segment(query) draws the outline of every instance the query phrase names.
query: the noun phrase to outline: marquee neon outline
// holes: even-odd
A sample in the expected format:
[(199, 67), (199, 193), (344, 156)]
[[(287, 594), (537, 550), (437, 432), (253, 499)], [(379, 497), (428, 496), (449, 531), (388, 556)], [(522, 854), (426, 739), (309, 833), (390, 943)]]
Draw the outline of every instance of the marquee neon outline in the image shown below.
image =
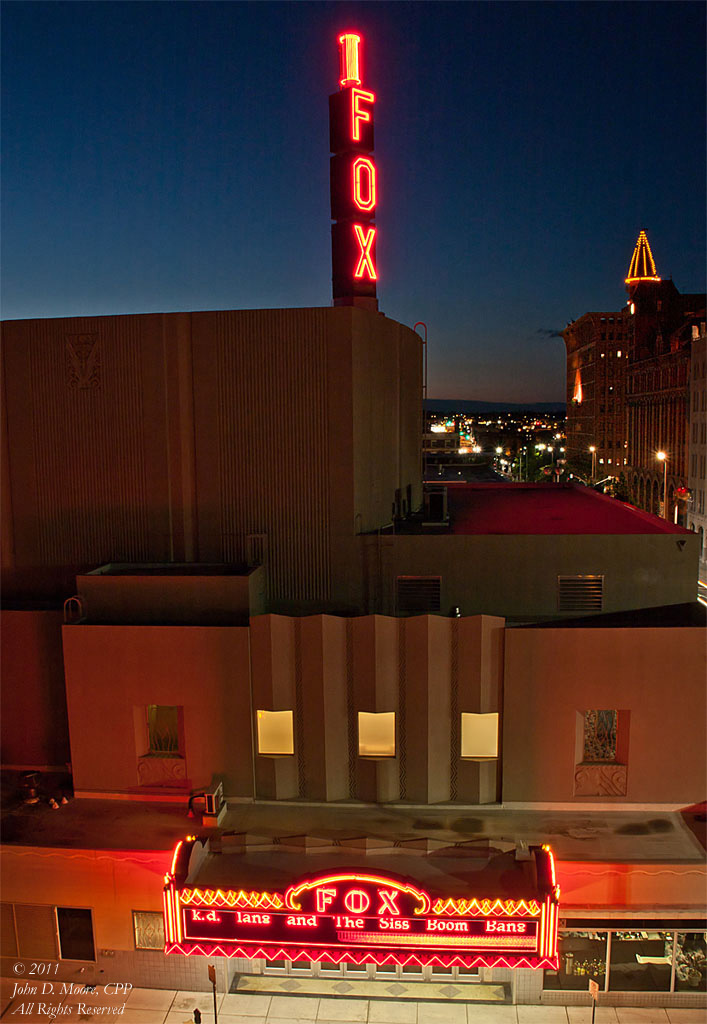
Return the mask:
[(246, 909), (259, 910), (276, 910), (283, 909), (285, 905), (282, 896), (277, 893), (255, 891), (247, 892), (243, 890), (204, 890), (197, 888), (181, 891), (181, 903), (186, 906), (204, 906), (212, 908)]
[(248, 959), (280, 959), (317, 961), (338, 964), (344, 961), (356, 964), (373, 963), (379, 967), (386, 964), (423, 966), (434, 965), (445, 967), (457, 966), (468, 967), (479, 965), (489, 967), (503, 966), (511, 969), (524, 967), (534, 969), (548, 968), (557, 970), (557, 957), (537, 957), (533, 962), (525, 956), (500, 955), (492, 958), (487, 955), (471, 956), (454, 953), (419, 957), (413, 950), (408, 954), (385, 953), (369, 950), (360, 952), (348, 949), (335, 952), (328, 949), (321, 950), (304, 946), (297, 950), (285, 948), (276, 944), (269, 947), (262, 945), (241, 945), (230, 947), (213, 942), (195, 945), (184, 946), (180, 943), (165, 944), (165, 954), (236, 957)]
[[(178, 861), (188, 860), (197, 838), (191, 835), (177, 843), (171, 859), (171, 870), (164, 875), (163, 905), (166, 954), (301, 960), (312, 960), (337, 964), (343, 962), (426, 966), (430, 965), (471, 967), (475, 965), (558, 969), (559, 888), (553, 852), (547, 843), (541, 848), (547, 856), (547, 881), (551, 889), (540, 905), (536, 900), (438, 898), (433, 905), (428, 893), (412, 885), (392, 878), (361, 872), (343, 872), (310, 878), (289, 887), (284, 894), (241, 890), (178, 889), (175, 878)], [(273, 943), (248, 941), (223, 944), (223, 940), (185, 939), (182, 913), (199, 906), (281, 911), (302, 911), (298, 898), (303, 892), (337, 882), (365, 883), (409, 894), (421, 904), (413, 910), (415, 915), (433, 914), (438, 917), (538, 917), (534, 957), (527, 951), (502, 950), (495, 955), (482, 952), (467, 955), (452, 946), (453, 938), (443, 933), (407, 937), (418, 949), (374, 950), (369, 943), (364, 950), (349, 948), (343, 943), (335, 948), (302, 940), (283, 943), (282, 939)], [(402, 935), (376, 935), (376, 942), (399, 941)], [(513, 946), (524, 940), (509, 934), (506, 938)], [(439, 950), (436, 954), (430, 949), (431, 939)], [(482, 945), (488, 937), (480, 936), (477, 941)]]
[(301, 904), (294, 901), (305, 891), (321, 887), (330, 883), (345, 882), (362, 882), (382, 886), (388, 889), (394, 888), (410, 895), (420, 902), (421, 907), (414, 910), (415, 915), (421, 915), (429, 912), (431, 901), (427, 893), (408, 884), (392, 879), (370, 874), (349, 872), (319, 877), (315, 879), (309, 879), (287, 889), (285, 895), (285, 908), (295, 911), (302, 911)]

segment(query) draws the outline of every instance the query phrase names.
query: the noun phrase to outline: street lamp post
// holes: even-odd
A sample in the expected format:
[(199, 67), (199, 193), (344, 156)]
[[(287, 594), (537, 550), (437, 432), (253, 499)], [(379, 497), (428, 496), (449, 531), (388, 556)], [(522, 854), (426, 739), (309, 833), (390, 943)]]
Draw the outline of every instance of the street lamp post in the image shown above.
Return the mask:
[(667, 498), (667, 453), (659, 450), (656, 454), (656, 458), (663, 463), (663, 518), (668, 521), (669, 518), (669, 514)]
[(596, 448), (593, 444), (588, 448), (592, 455), (592, 483), (596, 477)]

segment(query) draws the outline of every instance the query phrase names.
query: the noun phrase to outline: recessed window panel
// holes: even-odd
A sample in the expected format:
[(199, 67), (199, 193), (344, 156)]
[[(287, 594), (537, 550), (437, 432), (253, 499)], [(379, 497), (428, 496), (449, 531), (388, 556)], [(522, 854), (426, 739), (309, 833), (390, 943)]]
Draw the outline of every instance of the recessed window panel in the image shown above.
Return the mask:
[(294, 755), (293, 725), (293, 711), (275, 711), (257, 710), (258, 753), (262, 755)]
[(148, 744), (148, 754), (168, 757), (180, 755), (179, 715), (180, 709), (176, 706), (147, 705)]
[(396, 752), (395, 729), (395, 712), (372, 713), (358, 712), (359, 741), (359, 756), (380, 757), (394, 757)]
[(134, 941), (136, 949), (149, 949), (162, 951), (165, 944), (163, 913), (155, 912), (133, 911), (133, 919)]
[(479, 714), (471, 713), (461, 713), (461, 758), (490, 759), (498, 757), (498, 734), (499, 716), (496, 712)]
[(584, 710), (583, 751), (583, 763), (614, 763), (617, 759), (618, 711), (609, 709)]

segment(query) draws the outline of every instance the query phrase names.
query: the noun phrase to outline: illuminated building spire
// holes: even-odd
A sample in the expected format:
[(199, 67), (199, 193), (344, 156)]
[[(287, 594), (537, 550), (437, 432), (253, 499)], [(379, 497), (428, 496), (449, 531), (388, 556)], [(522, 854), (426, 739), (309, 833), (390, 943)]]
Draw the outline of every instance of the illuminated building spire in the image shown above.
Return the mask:
[(657, 275), (655, 263), (645, 231), (641, 229), (636, 243), (625, 283), (630, 286), (642, 281), (658, 281), (662, 279)]

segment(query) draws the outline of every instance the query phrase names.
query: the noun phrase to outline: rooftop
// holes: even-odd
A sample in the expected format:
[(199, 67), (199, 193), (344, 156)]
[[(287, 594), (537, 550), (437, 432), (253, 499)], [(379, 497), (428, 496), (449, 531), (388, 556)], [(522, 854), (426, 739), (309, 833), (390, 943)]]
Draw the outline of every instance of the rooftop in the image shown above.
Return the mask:
[[(655, 862), (688, 863), (704, 860), (702, 836), (705, 807), (685, 808), (682, 813), (652, 809), (636, 810), (579, 808), (575, 810), (503, 807), (496, 805), (470, 806), (426, 805), (315, 804), (295, 801), (272, 803), (231, 803), (221, 827), (224, 832), (245, 833), (265, 839), (308, 836), (314, 839), (338, 840), (360, 836), (389, 840), (397, 844), (426, 838), (436, 846), (458, 843), (477, 847), (482, 859), (522, 841), (532, 845), (550, 844), (559, 860), (638, 863)], [(119, 799), (75, 799), (53, 811), (46, 802), (28, 806), (5, 798), (3, 814), (3, 840), (5, 845), (82, 849), (171, 851), (185, 833), (205, 833), (192, 818), (187, 817), (186, 798), (180, 803), (137, 802)]]
[(556, 535), (638, 535), (657, 534), (690, 535), (690, 531), (617, 500), (598, 493), (590, 488), (573, 484), (530, 484), (505, 482), (501, 484), (447, 484), (451, 532), (455, 534)]
[(96, 576), (173, 576), (178, 577), (193, 576), (197, 577), (214, 576), (247, 576), (255, 570), (244, 565), (228, 564), (194, 563), (108, 563), (81, 575)]

